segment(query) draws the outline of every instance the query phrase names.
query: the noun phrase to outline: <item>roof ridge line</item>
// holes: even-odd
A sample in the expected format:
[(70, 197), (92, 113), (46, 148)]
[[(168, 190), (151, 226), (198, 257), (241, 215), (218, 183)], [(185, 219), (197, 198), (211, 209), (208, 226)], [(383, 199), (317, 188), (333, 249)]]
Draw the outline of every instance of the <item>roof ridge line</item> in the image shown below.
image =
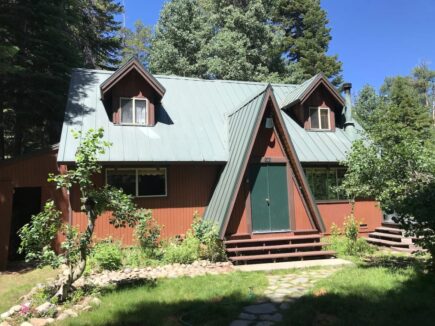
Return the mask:
[(246, 102), (242, 102), (242, 105), (238, 107), (238, 108), (227, 114), (227, 117), (231, 117), (233, 115), (238, 112), (250, 103), (256, 99), (261, 95), (267, 91), (267, 90), (270, 86), (270, 84), (267, 84), (266, 88), (264, 89), (256, 95), (251, 98)]

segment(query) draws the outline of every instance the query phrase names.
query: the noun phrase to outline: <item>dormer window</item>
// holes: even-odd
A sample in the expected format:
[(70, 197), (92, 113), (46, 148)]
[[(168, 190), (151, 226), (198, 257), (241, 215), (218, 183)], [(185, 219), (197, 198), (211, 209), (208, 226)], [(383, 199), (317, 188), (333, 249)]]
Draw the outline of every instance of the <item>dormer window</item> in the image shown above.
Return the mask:
[(312, 130), (329, 130), (331, 129), (330, 124), (330, 109), (327, 107), (310, 107), (309, 110), (310, 126)]
[(147, 119), (148, 113), (147, 115), (148, 109), (148, 100), (144, 98), (120, 98), (121, 123), (122, 124), (128, 124), (147, 125), (148, 123)]

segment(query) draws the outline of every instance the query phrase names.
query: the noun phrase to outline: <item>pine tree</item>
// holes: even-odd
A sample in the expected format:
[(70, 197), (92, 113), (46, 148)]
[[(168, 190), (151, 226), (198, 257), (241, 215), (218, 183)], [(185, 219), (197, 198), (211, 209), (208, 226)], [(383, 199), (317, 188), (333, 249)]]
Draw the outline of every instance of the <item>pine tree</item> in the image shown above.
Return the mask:
[(435, 124), (435, 70), (430, 70), (428, 62), (424, 62), (419, 65), (413, 69), (412, 74), (413, 82), (416, 89), (420, 97), (421, 102), (427, 109), (432, 119), (434, 126)]
[(289, 74), (288, 81), (291, 82), (299, 83), (322, 71), (331, 80), (333, 84), (338, 85), (342, 83), (341, 68), (342, 65), (337, 56), (331, 56), (327, 55), (328, 46), (331, 39), (330, 30), (327, 26), (328, 22), (325, 11), (320, 7), (320, 0), (272, 0), (271, 13), (273, 22), (283, 30), (285, 36), (282, 39), (281, 47), (283, 55), (286, 57), (286, 66)]
[(278, 72), (273, 73), (270, 69), (281, 54), (273, 50), (277, 48), (278, 41), (268, 21), (267, 11), (262, 0), (242, 1), (220, 0), (212, 0), (209, 5), (210, 15), (209, 20), (214, 32), (210, 40), (200, 52), (200, 65), (207, 68), (206, 78), (271, 81), (279, 79)]
[(272, 81), (301, 82), (322, 71), (337, 85), (341, 82), (341, 65), (336, 56), (326, 56), (331, 33), (327, 25), (326, 14), (321, 8), (318, 0), (298, 0), (294, 1), (278, 0), (172, 0), (166, 4), (161, 14), (152, 43), (150, 58), (152, 72), (209, 78)]
[(199, 65), (199, 53), (211, 36), (212, 29), (209, 25), (205, 9), (199, 0), (173, 0), (166, 3), (161, 12), (159, 20), (157, 24), (150, 52), (150, 68), (153, 73), (168, 74), (173, 74), (182, 76), (201, 77), (205, 75), (207, 68)]
[(355, 118), (361, 126), (365, 128), (370, 125), (370, 121), (373, 113), (377, 106), (379, 105), (380, 99), (373, 87), (369, 85), (365, 85), (361, 90), (358, 95), (357, 99), (355, 103), (354, 112)]
[(127, 28), (122, 28), (121, 33), (121, 37), (123, 41), (121, 52), (121, 64), (125, 63), (132, 57), (137, 57), (142, 64), (146, 67), (148, 66), (149, 58), (150, 45), (151, 35), (151, 27), (145, 26), (141, 20), (137, 20), (134, 24), (134, 31)]
[(101, 69), (113, 68), (119, 65), (119, 57), (121, 46), (121, 39), (118, 34), (121, 28), (121, 23), (115, 17), (123, 12), (123, 6), (116, 0), (68, 0), (70, 6), (67, 6), (69, 19), (68, 24), (72, 36), (81, 55), (82, 67), (91, 68), (103, 68)]
[(114, 16), (123, 9), (115, 0), (67, 0), (63, 1), (49, 0), (18, 0), (0, 2), (0, 37), (1, 43), (0, 54), (1, 84), (0, 97), (1, 113), (0, 144), (2, 157), (20, 154), (27, 151), (43, 147), (58, 141), (63, 117), (71, 69), (77, 67), (106, 67), (118, 64), (120, 40), (117, 36), (119, 25)]

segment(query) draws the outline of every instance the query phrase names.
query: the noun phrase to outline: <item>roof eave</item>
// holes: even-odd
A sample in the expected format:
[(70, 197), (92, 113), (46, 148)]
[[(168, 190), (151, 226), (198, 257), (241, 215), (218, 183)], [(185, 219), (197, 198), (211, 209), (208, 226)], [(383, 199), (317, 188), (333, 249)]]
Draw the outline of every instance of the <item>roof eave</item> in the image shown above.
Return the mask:
[(161, 97), (163, 97), (166, 91), (162, 84), (150, 73), (144, 68), (137, 58), (134, 57), (131, 59), (117, 70), (107, 79), (100, 85), (101, 98), (103, 98), (106, 93), (121, 79), (128, 73), (134, 69), (139, 72), (139, 73), (152, 87), (157, 93)]

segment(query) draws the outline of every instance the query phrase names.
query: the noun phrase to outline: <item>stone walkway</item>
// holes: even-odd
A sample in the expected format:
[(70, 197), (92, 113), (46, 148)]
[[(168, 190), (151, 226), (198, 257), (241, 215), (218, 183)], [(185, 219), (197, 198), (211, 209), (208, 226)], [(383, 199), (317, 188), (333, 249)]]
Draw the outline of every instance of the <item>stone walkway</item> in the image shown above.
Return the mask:
[(282, 312), (290, 308), (291, 303), (295, 301), (309, 291), (318, 280), (325, 278), (336, 272), (338, 269), (328, 268), (326, 269), (321, 269), (302, 271), (294, 274), (272, 275), (268, 276), (269, 285), (264, 293), (265, 298), (259, 303), (244, 307), (237, 320), (232, 321), (230, 326), (249, 326), (253, 325), (260, 326), (270, 326), (277, 322), (282, 321), (283, 317)]

